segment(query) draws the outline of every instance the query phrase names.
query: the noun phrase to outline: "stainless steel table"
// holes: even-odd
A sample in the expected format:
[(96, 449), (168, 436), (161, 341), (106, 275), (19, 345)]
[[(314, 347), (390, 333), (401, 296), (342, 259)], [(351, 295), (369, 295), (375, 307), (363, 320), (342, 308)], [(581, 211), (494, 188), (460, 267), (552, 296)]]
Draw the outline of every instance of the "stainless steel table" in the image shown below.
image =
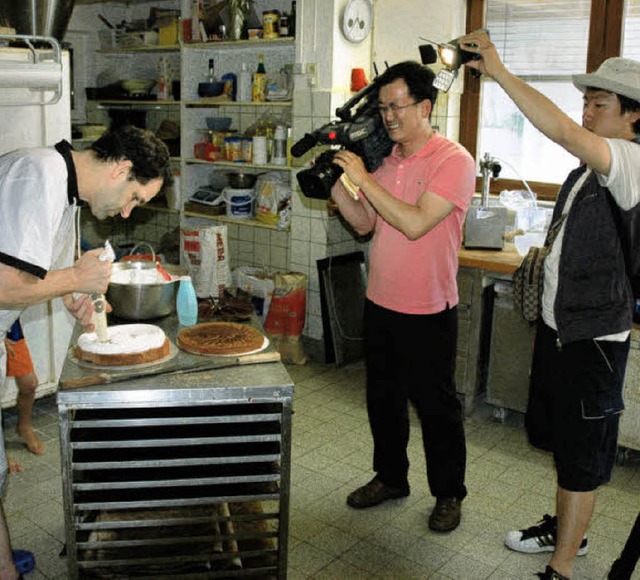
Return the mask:
[[(289, 508), (292, 382), (283, 364), (273, 363), (135, 378), (116, 383), (59, 391), (57, 399), (60, 422), (62, 470), (69, 578), (206, 578), (239, 576), (286, 577)], [(61, 382), (96, 373), (68, 359), (62, 371)], [(181, 352), (171, 361), (172, 368), (187, 370), (205, 358)], [(178, 328), (175, 316), (153, 322), (163, 328), (174, 344)]]

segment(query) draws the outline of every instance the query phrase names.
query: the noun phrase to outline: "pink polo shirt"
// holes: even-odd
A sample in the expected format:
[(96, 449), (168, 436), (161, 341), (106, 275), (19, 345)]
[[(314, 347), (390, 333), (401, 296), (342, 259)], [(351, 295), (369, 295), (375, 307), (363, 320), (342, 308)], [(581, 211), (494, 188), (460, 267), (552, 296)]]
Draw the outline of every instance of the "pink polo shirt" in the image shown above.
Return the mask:
[(375, 173), (376, 180), (392, 195), (410, 204), (416, 204), (421, 195), (426, 191), (436, 194), (455, 204), (455, 209), (435, 227), (419, 239), (412, 242), (378, 215), (371, 245), (367, 297), (377, 305), (394, 311), (411, 314), (430, 314), (439, 312), (458, 303), (457, 275), (459, 250), (462, 239), (462, 226), (465, 214), (475, 189), (475, 161), (462, 146), (435, 133), (422, 149), (408, 158), (398, 157), (396, 144), (392, 153)]

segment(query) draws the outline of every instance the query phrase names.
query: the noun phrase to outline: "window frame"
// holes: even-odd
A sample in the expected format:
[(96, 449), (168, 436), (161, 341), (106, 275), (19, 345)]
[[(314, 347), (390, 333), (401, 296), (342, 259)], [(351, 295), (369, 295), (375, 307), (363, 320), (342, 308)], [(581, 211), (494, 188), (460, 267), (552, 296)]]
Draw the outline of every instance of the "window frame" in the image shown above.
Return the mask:
[[(607, 58), (620, 55), (622, 39), (624, 6), (624, 0), (592, 0), (589, 31), (587, 61), (587, 72), (593, 72)], [(468, 67), (464, 67), (464, 90), (461, 96), (460, 109), (459, 141), (471, 154), (476, 160), (480, 107), (481, 80), (473, 75)], [(484, 27), (485, 0), (467, 0), (466, 30), (469, 32)], [(561, 184), (542, 182), (527, 181), (541, 200), (555, 200)], [(498, 193), (505, 189), (517, 189), (521, 187), (521, 181), (512, 179), (491, 180), (490, 193)], [(476, 190), (480, 191), (482, 186), (481, 178), (477, 177)]]

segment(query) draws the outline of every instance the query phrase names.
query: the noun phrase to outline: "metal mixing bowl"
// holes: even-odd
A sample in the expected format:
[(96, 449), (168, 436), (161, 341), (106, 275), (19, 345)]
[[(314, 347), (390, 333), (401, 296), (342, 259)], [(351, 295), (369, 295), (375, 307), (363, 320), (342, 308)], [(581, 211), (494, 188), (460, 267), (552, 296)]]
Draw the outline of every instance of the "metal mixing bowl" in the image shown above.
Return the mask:
[(248, 173), (231, 172), (226, 173), (229, 186), (234, 189), (249, 189), (253, 188), (255, 184), (257, 179), (257, 175)]
[[(129, 320), (146, 320), (168, 316), (174, 312), (176, 307), (176, 297), (179, 283), (177, 279), (170, 282), (146, 284), (129, 283), (125, 284), (111, 282), (108, 287), (106, 297), (113, 309), (112, 314), (119, 318)], [(155, 262), (120, 262), (112, 264), (115, 271), (120, 270), (137, 269), (146, 270), (151, 268), (155, 269)], [(182, 267), (166, 264), (162, 267), (170, 274), (175, 276), (186, 275), (187, 271)]]

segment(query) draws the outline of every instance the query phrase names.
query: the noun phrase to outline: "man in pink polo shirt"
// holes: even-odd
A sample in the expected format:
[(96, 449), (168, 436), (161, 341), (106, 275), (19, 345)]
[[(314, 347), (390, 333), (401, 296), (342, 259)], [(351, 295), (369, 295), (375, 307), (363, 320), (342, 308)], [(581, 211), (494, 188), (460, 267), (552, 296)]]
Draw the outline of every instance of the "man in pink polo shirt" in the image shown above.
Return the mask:
[(359, 509), (371, 507), (385, 501), (409, 495), (407, 446), (409, 438), (408, 400), (414, 404), (421, 422), (430, 492), (437, 500), (429, 519), (429, 528), (438, 532), (449, 532), (460, 523), (461, 502), (466, 495), (465, 480), (466, 449), (461, 406), (457, 398), (454, 378), (457, 336), (457, 256), (461, 243), (464, 217), (475, 188), (475, 162), (464, 148), (434, 132), (429, 123), (437, 92), (433, 86), (434, 72), (412, 60), (391, 66), (379, 79), (379, 110), (387, 132), (396, 145), (375, 174), (368, 173), (361, 158), (347, 150), (340, 150), (333, 158), (359, 190), (359, 200), (350, 196), (338, 180), (331, 193), (342, 215), (360, 236), (373, 232), (365, 314), (365, 332), (367, 379), (367, 406), (374, 444), (373, 480), (348, 495), (347, 505)]

